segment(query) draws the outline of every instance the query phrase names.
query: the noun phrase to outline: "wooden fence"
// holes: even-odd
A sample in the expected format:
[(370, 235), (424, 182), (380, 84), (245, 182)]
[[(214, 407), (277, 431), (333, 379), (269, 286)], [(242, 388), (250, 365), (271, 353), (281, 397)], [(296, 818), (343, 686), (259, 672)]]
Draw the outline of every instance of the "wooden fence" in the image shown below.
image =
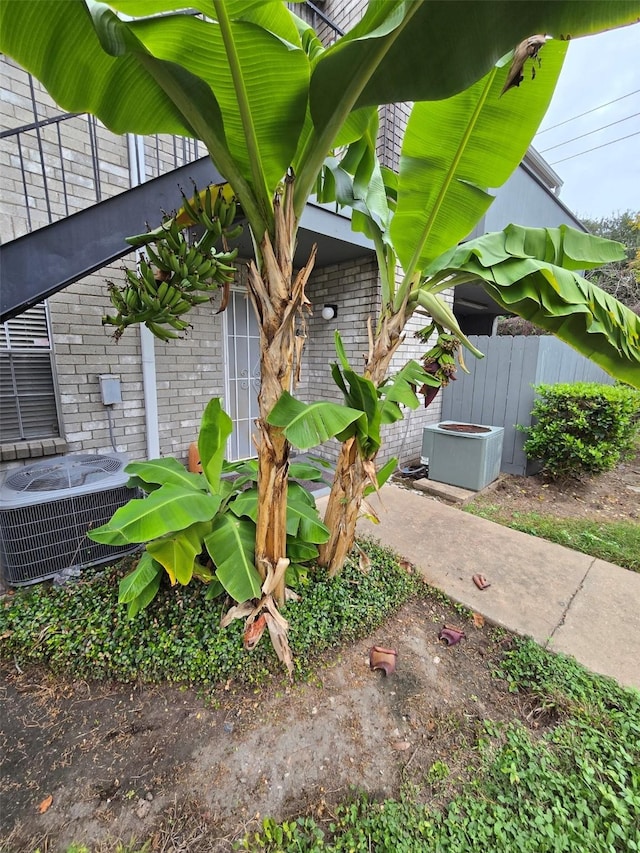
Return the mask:
[(528, 472), (527, 460), (523, 450), (526, 434), (516, 429), (516, 425), (530, 426), (534, 396), (533, 385), (585, 381), (612, 384), (614, 380), (600, 368), (565, 344), (552, 336), (529, 337), (525, 336), (469, 336), (472, 343), (486, 355), (480, 361), (465, 353), (465, 359), (470, 375), (458, 370), (457, 379), (442, 391), (442, 419), (505, 427), (501, 470), (508, 473), (523, 474)]

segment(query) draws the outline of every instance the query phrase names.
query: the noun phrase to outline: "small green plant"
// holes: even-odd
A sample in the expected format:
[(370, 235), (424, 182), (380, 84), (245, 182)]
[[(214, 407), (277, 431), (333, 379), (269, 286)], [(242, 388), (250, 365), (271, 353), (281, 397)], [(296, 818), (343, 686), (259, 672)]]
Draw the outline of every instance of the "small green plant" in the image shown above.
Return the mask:
[(536, 536), (636, 572), (640, 572), (640, 525), (635, 521), (596, 521), (578, 518), (561, 518), (533, 512), (507, 513), (495, 504), (483, 503), (471, 503), (464, 507), (465, 511), (531, 535)]
[(529, 459), (541, 460), (544, 472), (554, 479), (594, 474), (612, 469), (633, 448), (640, 422), (640, 391), (626, 386), (611, 386), (594, 383), (574, 383), (572, 384), (540, 385), (534, 389), (539, 396), (531, 413), (536, 422), (531, 427), (522, 428), (529, 435), (523, 447)]
[[(143, 491), (146, 497), (133, 500), (116, 511), (109, 522), (89, 532), (91, 540), (110, 545), (146, 544), (143, 554), (134, 568), (120, 583), (119, 601), (127, 605), (130, 619), (151, 603), (158, 593), (162, 577), (166, 572), (172, 585), (188, 586), (194, 578), (206, 583), (208, 597), (212, 599), (224, 592), (238, 602), (261, 598), (262, 580), (255, 567), (255, 543), (258, 500), (256, 461), (227, 464), (224, 459), (225, 444), (232, 430), (232, 421), (223, 410), (219, 398), (213, 398), (205, 408), (199, 432), (198, 447), (202, 468), (202, 474), (188, 472), (175, 458), (166, 458), (130, 463), (126, 469), (130, 476), (129, 485)], [(304, 564), (318, 556), (317, 544), (328, 540), (329, 531), (321, 522), (312, 495), (298, 483), (291, 483), (288, 493), (287, 514), (287, 554), (290, 560), (287, 579), (293, 585), (305, 572)], [(292, 463), (289, 475), (310, 480), (322, 480), (322, 471), (312, 463)], [(226, 479), (224, 473), (235, 476)]]
[(444, 762), (437, 760), (432, 764), (427, 773), (426, 778), (430, 785), (434, 785), (446, 779), (450, 774), (450, 767)]

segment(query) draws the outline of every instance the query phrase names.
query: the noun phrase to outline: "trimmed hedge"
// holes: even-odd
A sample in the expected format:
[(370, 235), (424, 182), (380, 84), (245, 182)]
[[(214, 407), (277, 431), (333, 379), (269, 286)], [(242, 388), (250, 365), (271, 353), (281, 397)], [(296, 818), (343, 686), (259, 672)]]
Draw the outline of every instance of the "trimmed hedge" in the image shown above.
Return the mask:
[(528, 458), (542, 461), (544, 473), (555, 479), (566, 477), (596, 474), (613, 469), (619, 461), (632, 451), (640, 424), (640, 391), (626, 386), (611, 386), (594, 383), (571, 383), (573, 384), (539, 385), (534, 389), (539, 396), (531, 413), (536, 422), (529, 428), (520, 427), (529, 435), (523, 447)]

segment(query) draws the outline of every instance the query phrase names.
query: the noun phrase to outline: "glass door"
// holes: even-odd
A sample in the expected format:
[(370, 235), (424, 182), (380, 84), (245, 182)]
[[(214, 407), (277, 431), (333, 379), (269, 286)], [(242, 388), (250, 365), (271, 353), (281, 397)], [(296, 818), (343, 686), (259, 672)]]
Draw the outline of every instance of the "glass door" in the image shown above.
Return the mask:
[(252, 440), (252, 434), (256, 431), (254, 421), (259, 416), (258, 403), (258, 394), (260, 389), (259, 334), (257, 319), (245, 291), (237, 291), (233, 290), (230, 295), (229, 304), (225, 313), (226, 321), (227, 402), (226, 409), (233, 422), (233, 431), (228, 444), (227, 457), (231, 462), (256, 456), (256, 450)]

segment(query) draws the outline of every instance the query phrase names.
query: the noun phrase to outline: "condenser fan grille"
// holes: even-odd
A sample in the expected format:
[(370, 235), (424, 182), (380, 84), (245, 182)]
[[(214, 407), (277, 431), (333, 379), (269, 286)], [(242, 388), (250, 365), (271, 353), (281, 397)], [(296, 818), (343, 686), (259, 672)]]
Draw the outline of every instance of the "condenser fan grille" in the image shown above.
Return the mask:
[(10, 472), (0, 487), (0, 563), (5, 581), (14, 586), (26, 585), (54, 577), (68, 568), (83, 568), (116, 559), (137, 549), (137, 545), (112, 546), (93, 542), (89, 537), (90, 531), (107, 522), (120, 507), (139, 495), (139, 490), (127, 487), (128, 476), (125, 470), (128, 460), (125, 454), (71, 454), (65, 457), (47, 460)]
[(93, 483), (98, 483), (116, 473), (123, 467), (121, 459), (113, 456), (86, 454), (63, 458), (53, 463), (26, 467), (8, 476), (4, 484), (16, 492), (43, 492), (56, 491), (79, 487)]

